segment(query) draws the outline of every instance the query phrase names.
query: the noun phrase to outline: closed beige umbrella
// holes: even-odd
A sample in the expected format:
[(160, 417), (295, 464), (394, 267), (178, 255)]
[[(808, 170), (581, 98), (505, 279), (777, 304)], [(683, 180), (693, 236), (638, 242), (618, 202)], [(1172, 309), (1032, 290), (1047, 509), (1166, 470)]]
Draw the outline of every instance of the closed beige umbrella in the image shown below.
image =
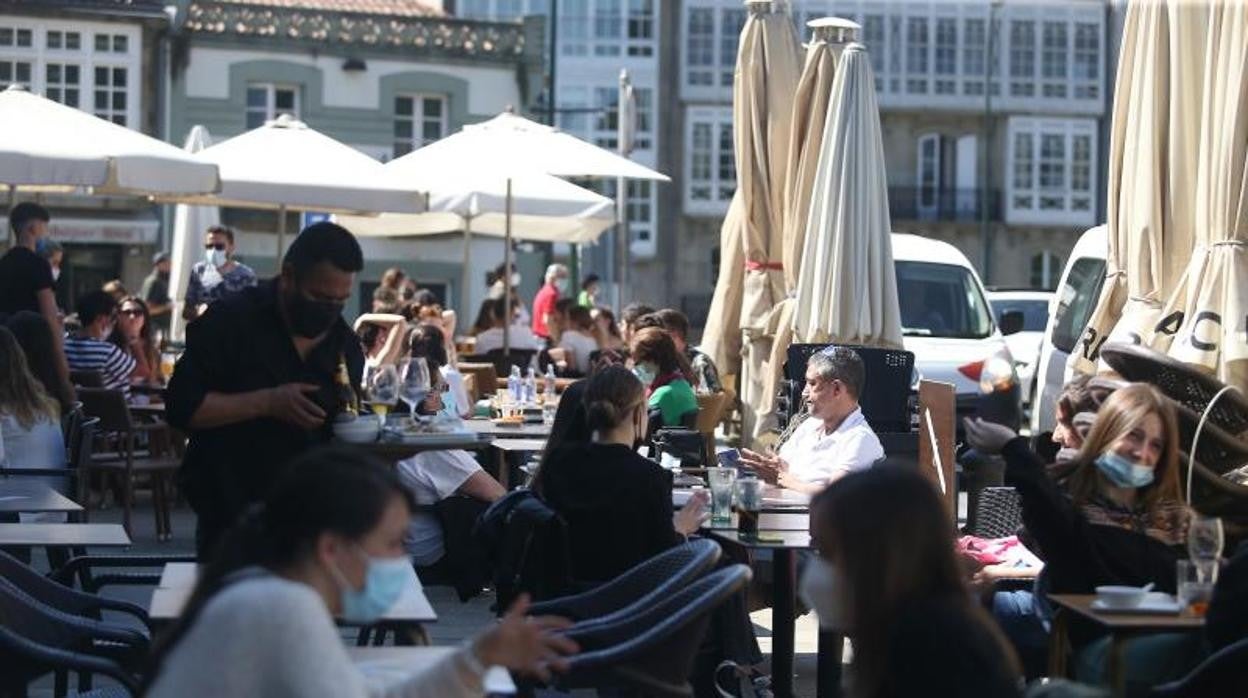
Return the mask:
[(1161, 317), (1163, 304), (1179, 285), (1193, 246), (1192, 207), (1196, 179), (1194, 155), (1199, 145), (1202, 61), (1208, 10), (1205, 4), (1160, 1), (1131, 3), (1128, 8), (1123, 33), (1111, 123), (1107, 207), (1109, 242), (1106, 282), (1079, 347), (1071, 359), (1076, 371), (1090, 373), (1097, 371), (1097, 353), (1104, 340), (1149, 344)]
[(1214, 6), (1209, 15), (1202, 109), (1194, 217), (1198, 246), (1187, 269), (1185, 287), (1176, 293), (1168, 309), (1182, 311), (1183, 320), (1168, 350), (1172, 356), (1211, 372), (1224, 382), (1248, 390), (1248, 329), (1245, 325), (1248, 312), (1248, 180), (1248, 4), (1226, 2)]
[(855, 43), (844, 49), (835, 75), (809, 213), (793, 320), (796, 340), (803, 342), (831, 342), (899, 348), (903, 343), (891, 243), (891, 229), (882, 138), (873, 73), (865, 46)]
[(812, 40), (807, 46), (806, 59), (794, 99), (788, 170), (785, 189), (782, 247), (785, 297), (771, 312), (765, 332), (772, 342), (763, 369), (764, 374), (754, 431), (756, 437), (777, 425), (775, 414), (777, 397), (789, 346), (793, 338), (792, 322), (796, 291), (802, 256), (811, 196), (820, 153), (831, 90), (837, 63), (846, 43), (853, 40), (860, 27), (857, 23), (836, 17), (828, 17), (807, 22), (813, 33)]

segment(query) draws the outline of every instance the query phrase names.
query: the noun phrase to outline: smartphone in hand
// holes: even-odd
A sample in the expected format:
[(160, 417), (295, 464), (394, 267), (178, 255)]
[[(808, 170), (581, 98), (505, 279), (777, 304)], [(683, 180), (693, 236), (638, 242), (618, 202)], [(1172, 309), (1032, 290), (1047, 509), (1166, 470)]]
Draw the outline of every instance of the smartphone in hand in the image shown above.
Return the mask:
[(733, 448), (717, 453), (717, 461), (720, 467), (740, 468), (740, 450)]

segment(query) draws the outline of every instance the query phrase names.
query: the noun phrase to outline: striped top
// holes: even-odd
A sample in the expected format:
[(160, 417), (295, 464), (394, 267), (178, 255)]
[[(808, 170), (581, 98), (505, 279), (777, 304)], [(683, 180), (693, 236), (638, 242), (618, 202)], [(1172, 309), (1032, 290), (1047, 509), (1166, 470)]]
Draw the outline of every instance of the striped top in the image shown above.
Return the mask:
[(71, 370), (84, 371), (99, 371), (102, 375), (104, 389), (120, 389), (125, 396), (126, 400), (130, 401), (130, 379), (137, 364), (132, 357), (112, 343), (84, 336), (74, 335), (66, 338), (64, 348), (68, 365)]

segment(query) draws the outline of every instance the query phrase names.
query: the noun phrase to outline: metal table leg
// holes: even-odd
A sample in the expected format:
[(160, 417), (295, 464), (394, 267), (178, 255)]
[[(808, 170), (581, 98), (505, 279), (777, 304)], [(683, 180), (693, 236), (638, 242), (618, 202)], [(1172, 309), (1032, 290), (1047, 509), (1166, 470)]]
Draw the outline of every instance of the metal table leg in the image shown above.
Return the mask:
[(794, 618), (795, 612), (795, 555), (792, 549), (778, 549), (773, 552), (774, 580), (773, 627), (772, 640), (772, 658), (771, 667), (773, 692), (776, 698), (790, 698), (793, 694), (793, 688), (795, 628)]
[(821, 698), (839, 698), (841, 686), (842, 668), (842, 662), (844, 647), (844, 640), (843, 636), (833, 631), (827, 631), (820, 629), (818, 636), (817, 671), (817, 695)]

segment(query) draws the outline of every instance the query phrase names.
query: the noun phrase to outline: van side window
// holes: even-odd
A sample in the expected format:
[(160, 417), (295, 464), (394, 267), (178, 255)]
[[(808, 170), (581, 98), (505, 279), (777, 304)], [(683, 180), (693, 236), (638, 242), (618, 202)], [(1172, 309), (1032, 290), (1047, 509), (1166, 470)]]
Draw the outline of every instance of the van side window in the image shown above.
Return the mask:
[(1105, 276), (1105, 260), (1093, 258), (1079, 258), (1073, 262), (1066, 280), (1058, 293), (1052, 340), (1053, 346), (1066, 353), (1072, 353), (1083, 333), (1097, 302)]

